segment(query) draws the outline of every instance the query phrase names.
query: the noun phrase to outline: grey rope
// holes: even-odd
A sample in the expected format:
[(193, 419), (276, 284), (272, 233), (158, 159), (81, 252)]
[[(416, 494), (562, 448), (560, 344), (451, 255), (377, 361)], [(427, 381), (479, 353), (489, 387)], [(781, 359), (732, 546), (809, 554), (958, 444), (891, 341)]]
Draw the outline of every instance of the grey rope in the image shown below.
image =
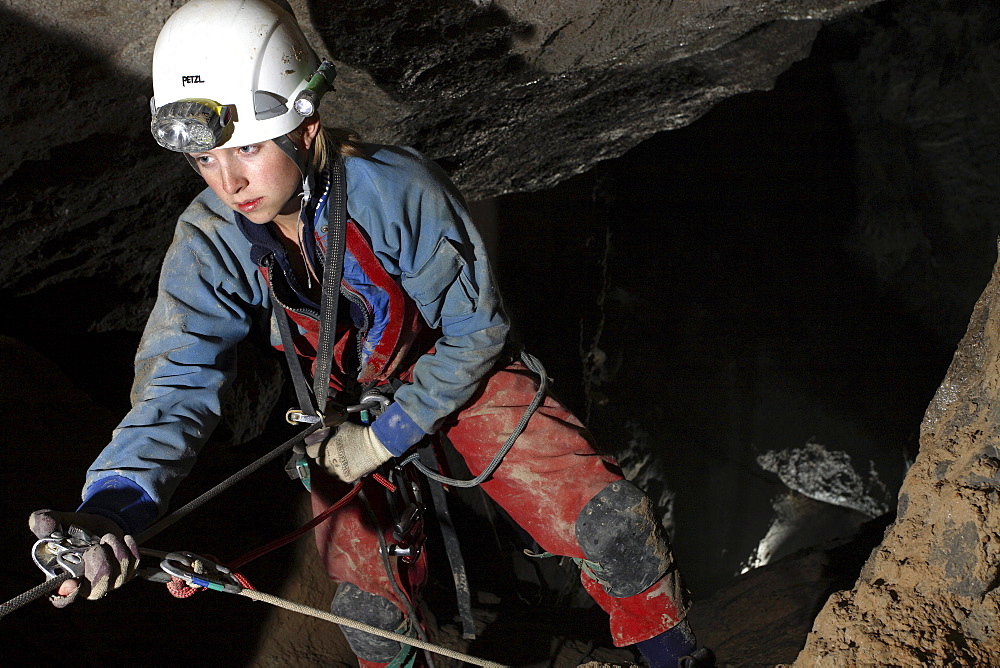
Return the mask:
[(209, 490), (154, 524), (136, 537), (136, 541), (139, 545), (164, 530), (192, 512), (205, 503), (258, 470), (271, 461), (303, 441), (306, 437), (324, 426), (321, 421), (310, 425), (294, 437), (271, 451)]
[(30, 590), (25, 592), (6, 602), (0, 605), (0, 618), (28, 603), (40, 598), (52, 591), (57, 590), (61, 583), (73, 577), (71, 573), (67, 571), (62, 573), (56, 577), (48, 580)]
[[(319, 422), (311, 425), (300, 433), (249, 465), (150, 527), (135, 538), (138, 545), (169, 527), (233, 485), (239, 482), (285, 452), (291, 449), (316, 430), (323, 427), (323, 423)], [(65, 581), (74, 577), (71, 573), (65, 572), (58, 575), (0, 605), (0, 618), (19, 608), (56, 590)]]
[(539, 375), (539, 387), (532, 401), (526, 409), (515, 429), (510, 434), (502, 447), (496, 453), (488, 466), (478, 475), (472, 479), (464, 480), (456, 479), (441, 475), (426, 466), (419, 461), (419, 453), (413, 453), (403, 460), (400, 466), (412, 463), (418, 470), (428, 478), (449, 486), (461, 488), (469, 488), (477, 486), (489, 477), (494, 472), (526, 427), (531, 417), (544, 400), (548, 385), (548, 379), (545, 369), (539, 359), (523, 350), (520, 358), (527, 368)]

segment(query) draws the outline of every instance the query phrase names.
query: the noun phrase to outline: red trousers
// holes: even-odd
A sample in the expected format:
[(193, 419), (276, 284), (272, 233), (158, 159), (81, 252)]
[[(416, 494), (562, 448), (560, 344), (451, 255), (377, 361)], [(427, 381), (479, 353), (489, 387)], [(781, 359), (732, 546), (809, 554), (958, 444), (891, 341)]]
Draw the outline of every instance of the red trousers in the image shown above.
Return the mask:
[[(585, 558), (576, 538), (576, 522), (582, 508), (607, 485), (623, 478), (614, 459), (595, 453), (589, 432), (570, 411), (552, 397), (546, 397), (496, 471), (481, 488), (547, 551), (555, 555)], [(475, 476), (485, 468), (519, 422), (538, 389), (537, 377), (518, 362), (493, 371), (470, 402), (443, 426), (442, 431)], [(383, 596), (405, 611), (382, 566), (376, 532), (361, 504), (356, 499), (316, 529), (316, 541), (330, 578), (350, 582), (367, 592)], [(611, 597), (595, 580), (581, 572), (581, 579), (587, 591), (609, 615), (614, 645), (623, 646), (649, 639), (674, 626), (688, 613), (676, 568), (640, 594), (625, 598)], [(413, 592), (426, 576), (426, 552), (410, 567), (394, 559), (399, 586)], [(343, 495), (347, 487), (313, 483), (313, 512), (320, 513)], [(378, 512), (384, 512), (384, 493), (367, 494)]]

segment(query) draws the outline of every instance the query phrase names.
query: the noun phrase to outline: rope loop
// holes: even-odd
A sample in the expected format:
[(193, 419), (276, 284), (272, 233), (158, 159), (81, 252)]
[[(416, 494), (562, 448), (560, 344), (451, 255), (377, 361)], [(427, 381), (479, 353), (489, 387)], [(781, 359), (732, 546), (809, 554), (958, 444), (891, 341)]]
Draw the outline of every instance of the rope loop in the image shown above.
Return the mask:
[(169, 593), (176, 598), (183, 599), (188, 598), (198, 592), (205, 588), (192, 586), (187, 583), (182, 579), (177, 577), (173, 577), (170, 582), (166, 583), (166, 587)]

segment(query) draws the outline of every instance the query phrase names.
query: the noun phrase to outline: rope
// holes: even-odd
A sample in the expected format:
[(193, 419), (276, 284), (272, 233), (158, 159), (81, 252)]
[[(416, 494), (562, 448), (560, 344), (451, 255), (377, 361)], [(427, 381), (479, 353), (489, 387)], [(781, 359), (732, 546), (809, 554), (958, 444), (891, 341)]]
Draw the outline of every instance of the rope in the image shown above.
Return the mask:
[(347, 618), (307, 606), (291, 602), (272, 595), (257, 591), (244, 589), (239, 594), (252, 600), (263, 602), (291, 611), (307, 615), (343, 626), (347, 626), (364, 632), (430, 651), (443, 656), (486, 668), (510, 668), (502, 664), (488, 661), (445, 648), (422, 640), (388, 631)]
[(295, 436), (201, 495), (148, 528), (142, 533), (136, 537), (136, 543), (141, 544), (161, 532), (219, 494), (258, 470), (271, 461), (303, 441), (308, 436), (324, 426), (322, 422), (317, 422), (308, 427)]
[(60, 574), (56, 577), (48, 580), (37, 586), (0, 605), (0, 618), (28, 603), (33, 601), (49, 593), (58, 589), (62, 582), (73, 577), (71, 573), (67, 571)]
[(532, 401), (526, 409), (515, 429), (511, 432), (503, 446), (497, 452), (487, 467), (478, 475), (472, 479), (464, 480), (456, 479), (441, 475), (422, 464), (418, 459), (420, 453), (414, 453), (408, 456), (400, 465), (412, 464), (427, 477), (448, 486), (459, 488), (471, 488), (479, 485), (495, 471), (508, 451), (512, 448), (516, 440), (524, 430), (531, 417), (544, 400), (547, 391), (548, 379), (546, 372), (540, 360), (523, 350), (520, 357), (527, 368), (539, 375), (539, 387)]
[[(322, 421), (311, 425), (298, 434), (190, 502), (153, 525), (136, 537), (137, 544), (141, 544), (186, 516), (236, 483), (241, 481), (271, 461), (303, 441), (309, 435), (324, 426)], [(11, 612), (58, 589), (62, 582), (73, 577), (68, 571), (58, 575), (0, 605), (0, 619)]]
[(236, 569), (255, 559), (295, 540), (325, 520), (336, 511), (340, 509), (360, 492), (362, 484), (359, 480), (348, 493), (334, 504), (301, 527), (283, 537), (255, 549), (226, 564), (229, 569)]
[(176, 598), (183, 599), (188, 598), (204, 588), (189, 586), (183, 579), (177, 577), (173, 577), (170, 582), (166, 583), (166, 587), (169, 593)]

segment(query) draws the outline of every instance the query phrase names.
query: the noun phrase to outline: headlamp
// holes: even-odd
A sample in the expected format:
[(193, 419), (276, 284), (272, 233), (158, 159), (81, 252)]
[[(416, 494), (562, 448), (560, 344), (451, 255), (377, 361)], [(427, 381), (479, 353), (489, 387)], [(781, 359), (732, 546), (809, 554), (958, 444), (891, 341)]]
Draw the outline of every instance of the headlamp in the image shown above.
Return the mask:
[(210, 151), (223, 143), (228, 129), (231, 136), (230, 122), (232, 118), (231, 108), (208, 99), (184, 99), (164, 105), (154, 111), (151, 123), (151, 132), (158, 144), (170, 150), (185, 153)]
[(332, 84), (336, 76), (336, 67), (329, 61), (323, 61), (311, 78), (306, 86), (297, 96), (293, 104), (294, 110), (302, 116), (308, 118), (314, 114), (322, 96), (333, 88)]

